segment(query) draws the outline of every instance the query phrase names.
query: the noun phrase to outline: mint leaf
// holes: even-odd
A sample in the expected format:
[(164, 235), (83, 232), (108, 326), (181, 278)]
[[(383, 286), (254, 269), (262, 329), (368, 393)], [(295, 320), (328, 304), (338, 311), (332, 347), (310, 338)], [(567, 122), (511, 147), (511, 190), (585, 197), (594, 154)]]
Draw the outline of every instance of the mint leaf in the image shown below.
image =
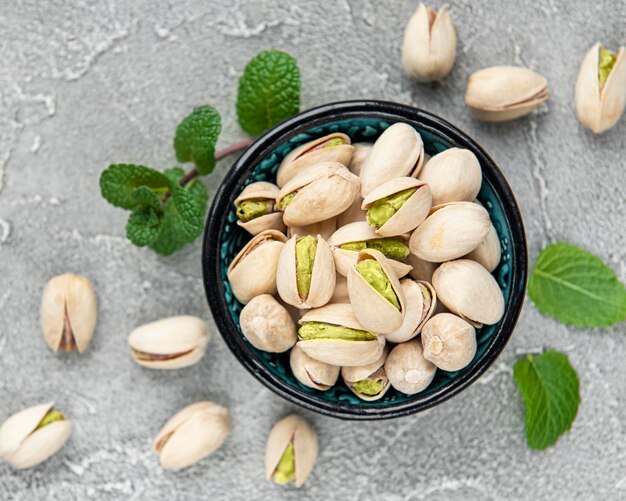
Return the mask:
[(529, 446), (534, 449), (543, 449), (554, 444), (563, 433), (569, 430), (576, 416), (580, 402), (579, 381), (577, 374), (569, 362), (567, 356), (557, 351), (551, 350), (536, 357), (530, 354), (525, 358), (517, 361), (514, 367), (514, 379), (520, 390), (525, 403), (526, 411), (526, 437)]
[(112, 205), (126, 209), (133, 209), (138, 203), (132, 195), (139, 186), (146, 186), (151, 190), (157, 192), (164, 193), (169, 190), (169, 179), (163, 174), (154, 169), (142, 165), (124, 164), (113, 164), (103, 171), (100, 178), (100, 187), (102, 195)]
[(151, 207), (140, 207), (133, 210), (129, 218), (126, 228), (128, 239), (134, 244), (140, 247), (149, 245), (156, 241), (161, 230), (162, 224), (162, 219), (155, 209)]
[(259, 135), (280, 122), (298, 113), (300, 105), (300, 73), (295, 59), (286, 53), (278, 51), (262, 51), (248, 63), (240, 80), (237, 101), (237, 113), (241, 127), (248, 133), (253, 136)]
[(528, 291), (531, 298), (541, 312), (567, 324), (592, 327), (613, 325), (626, 319), (626, 288), (616, 277), (613, 271), (597, 257), (575, 246), (565, 243), (558, 243), (547, 246), (539, 255), (528, 284)]
[(174, 145), (178, 161), (183, 162), (193, 161), (198, 172), (204, 175), (213, 171), (215, 164), (215, 146), (221, 130), (221, 121), (219, 113), (211, 106), (206, 105), (197, 108), (178, 125), (175, 136)]
[(149, 207), (157, 211), (159, 210), (161, 205), (161, 201), (159, 197), (156, 193), (146, 186), (141, 186), (133, 192), (132, 196), (136, 203), (137, 207)]

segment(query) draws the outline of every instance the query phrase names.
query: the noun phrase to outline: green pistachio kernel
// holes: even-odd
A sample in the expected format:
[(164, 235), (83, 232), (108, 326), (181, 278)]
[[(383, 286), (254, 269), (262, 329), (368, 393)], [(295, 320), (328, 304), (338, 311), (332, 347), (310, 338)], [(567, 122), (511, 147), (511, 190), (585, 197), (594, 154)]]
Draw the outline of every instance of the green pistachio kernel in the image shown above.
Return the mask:
[(278, 205), (279, 210), (284, 210), (284, 209), (292, 200), (295, 196), (297, 192), (298, 191), (294, 191), (284, 196), (280, 201)]
[(307, 298), (310, 290), (313, 270), (317, 246), (317, 242), (315, 238), (309, 235), (299, 239), (296, 244), (296, 278), (298, 294), (303, 299)]
[(271, 204), (269, 200), (265, 199), (249, 199), (241, 202), (237, 207), (236, 213), (239, 220), (246, 222), (256, 218), (267, 214), (271, 212)]
[(345, 243), (339, 246), (341, 249), (353, 251), (360, 251), (367, 248), (377, 250), (384, 254), (387, 258), (397, 260), (403, 260), (409, 255), (410, 251), (409, 247), (400, 239), (396, 237), (388, 237), (384, 238), (374, 239), (366, 241)]
[(599, 52), (598, 75), (600, 86), (602, 88), (606, 82), (615, 64), (617, 58), (616, 54), (609, 50), (604, 48), (605, 47), (600, 47)]
[(298, 333), (300, 340), (326, 339), (330, 339), (350, 341), (368, 341), (376, 339), (376, 335), (370, 332), (321, 322), (313, 322), (305, 322), (299, 329)]
[(274, 472), (273, 477), (276, 484), (283, 485), (288, 483), (295, 477), (295, 461), (294, 448), (292, 443), (289, 443), (284, 452)]
[(379, 228), (391, 218), (408, 200), (417, 190), (417, 188), (410, 188), (378, 200), (371, 205), (367, 212), (367, 219), (369, 224), (374, 227)]
[(328, 148), (338, 146), (345, 144), (345, 140), (343, 138), (339, 137), (335, 137), (323, 143), (323, 148)]
[(372, 380), (368, 379), (364, 379), (352, 383), (352, 387), (357, 393), (368, 396), (374, 396), (378, 394), (382, 391), (383, 387), (383, 380), (381, 379)]
[(37, 430), (46, 426), (54, 422), (64, 420), (65, 416), (59, 411), (52, 409), (43, 418), (35, 429)]
[(387, 276), (379, 263), (373, 259), (366, 259), (357, 263), (356, 267), (358, 271), (369, 284), (384, 298), (392, 304), (395, 308), (400, 309), (398, 298)]

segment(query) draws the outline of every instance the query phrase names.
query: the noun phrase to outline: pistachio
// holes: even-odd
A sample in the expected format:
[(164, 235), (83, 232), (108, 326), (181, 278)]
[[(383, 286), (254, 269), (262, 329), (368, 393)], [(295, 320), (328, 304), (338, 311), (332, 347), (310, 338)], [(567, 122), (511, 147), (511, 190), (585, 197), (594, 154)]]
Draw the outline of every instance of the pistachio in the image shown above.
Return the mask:
[(408, 200), (417, 190), (414, 188), (410, 188), (390, 195), (377, 200), (371, 205), (367, 212), (367, 218), (369, 225), (379, 228), (385, 224)]
[(614, 126), (620, 118), (626, 105), (626, 51), (622, 46), (616, 54), (597, 43), (587, 52), (582, 62), (576, 84), (575, 97), (577, 115), (581, 123), (597, 134), (604, 132)]
[(477, 71), (469, 77), (465, 97), (465, 102), (478, 119), (493, 122), (499, 122), (511, 120), (527, 115), (548, 98), (548, 90), (546, 78), (527, 68), (511, 66), (495, 66)]
[(426, 389), (434, 379), (437, 367), (434, 364), (424, 358), (422, 346), (419, 339), (415, 339), (396, 345), (389, 354), (384, 364), (384, 368), (391, 385), (397, 390), (408, 395), (412, 395), (420, 392)]
[(432, 8), (420, 4), (406, 26), (402, 49), (402, 61), (405, 72), (412, 78), (420, 82), (426, 82), (440, 80), (449, 74), (455, 62), (457, 41), (455, 27), (448, 13), (446, 5), (442, 7), (437, 14)]
[(346, 167), (336, 162), (322, 162), (308, 168), (294, 177), (282, 187), (277, 198), (277, 205), (279, 209), (284, 211), (283, 218), (285, 223), (289, 226), (304, 226), (329, 219), (345, 211), (352, 203), (359, 190), (359, 178), (348, 171)]
[(413, 233), (408, 244), (412, 253), (424, 260), (432, 262), (443, 262), (461, 257), (475, 249), (485, 239), (490, 228), (490, 220), (487, 211), (479, 205), (471, 202), (453, 202), (440, 206), (434, 206), (431, 214)]
[(309, 311), (300, 319), (299, 340), (297, 345), (308, 355), (313, 358), (331, 365), (340, 366), (355, 366), (368, 364), (376, 360), (381, 354), (385, 345), (384, 338), (366, 330), (357, 320), (350, 304), (335, 303)]
[(263, 294), (273, 294), (277, 292), (276, 277), (279, 255), (287, 239), (281, 232), (274, 230), (264, 230), (251, 239), (242, 249), (233, 260), (230, 265), (227, 273), (232, 292), (239, 302), (246, 304), (254, 297)]
[(239, 196), (235, 200), (236, 214), (238, 219), (237, 224), (253, 235), (255, 235), (267, 229), (274, 229), (280, 231), (285, 231), (285, 225), (282, 219), (282, 213), (275, 211), (275, 199), (279, 192), (279, 188), (274, 184), (267, 182), (255, 182), (246, 186)]
[(284, 158), (279, 167), (277, 174), (277, 183), (279, 187), (282, 187), (293, 178), (310, 167), (322, 162), (337, 162), (345, 166), (349, 165), (355, 149), (351, 144), (350, 137), (342, 133), (333, 133), (309, 142), (293, 150)]
[(365, 401), (374, 401), (383, 397), (390, 387), (389, 382), (383, 367), (388, 351), (386, 346), (381, 356), (376, 361), (362, 366), (352, 367), (343, 367), (341, 370), (342, 377), (345, 383), (352, 392), (361, 399)]
[(349, 242), (341, 245), (339, 248), (346, 250), (358, 252), (362, 250), (369, 249), (377, 250), (390, 259), (397, 260), (404, 260), (410, 253), (410, 249), (402, 239), (394, 237), (384, 237), (382, 238), (356, 242)]
[(450, 148), (432, 157), (420, 172), (419, 179), (428, 184), (432, 195), (432, 204), (437, 205), (449, 202), (462, 201), (473, 201), (477, 196), (482, 184), (482, 173), (479, 161), (471, 150), (456, 148)]
[(48, 345), (55, 353), (59, 350), (69, 352), (77, 350), (82, 353), (86, 350), (92, 338), (95, 328), (97, 316), (97, 302), (95, 292), (91, 283), (86, 277), (68, 273), (52, 278), (47, 284), (43, 292), (41, 306), (41, 322), (44, 339)]
[(372, 147), (373, 147), (371, 143), (355, 143), (353, 145), (355, 149), (349, 164), (347, 166), (350, 171), (354, 174), (358, 176), (360, 173), (364, 164), (371, 153)]
[(502, 318), (504, 311), (504, 300), (502, 292), (494, 277), (482, 266), (477, 262), (465, 259), (460, 259), (444, 263), (434, 272), (432, 282), (438, 298), (449, 310), (476, 327), (480, 327), (483, 324), (491, 325), (496, 323)]
[(176, 369), (191, 366), (198, 362), (203, 356), (210, 339), (210, 332), (208, 324), (204, 320), (191, 316), (175, 316), (146, 324), (136, 328), (129, 336), (128, 341), (133, 359), (141, 366), (154, 369)]
[(376, 187), (398, 177), (410, 176), (416, 178), (421, 167), (424, 153), (422, 138), (413, 127), (405, 123), (395, 123), (386, 129), (375, 142), (370, 155), (363, 166), (360, 174), (361, 182), (361, 193), (364, 198)]
[(25, 409), (9, 417), (0, 428), (0, 457), (14, 468), (19, 469), (31, 468), (43, 462), (60, 450), (65, 444), (71, 435), (72, 425), (63, 413), (54, 409), (54, 403), (47, 403)]
[(153, 446), (154, 453), (158, 455), (160, 463), (163, 468), (177, 470), (188, 467), (199, 461), (219, 448), (230, 433), (231, 429), (231, 422), (228, 409), (209, 401), (202, 401), (187, 406), (172, 417), (163, 427), (155, 439)]
[(340, 371), (340, 367), (332, 365), (326, 363), (315, 359), (306, 354), (299, 345), (295, 345), (291, 350), (290, 355), (290, 365), (292, 372), (297, 379), (305, 386), (323, 391), (327, 390), (335, 384), (338, 378)]
[(318, 448), (317, 434), (308, 422), (293, 413), (275, 424), (268, 437), (266, 446), (265, 461), (266, 478), (280, 485), (286, 484), (294, 480), (295, 487), (300, 487), (306, 480), (312, 470), (317, 458)]
[(424, 326), (421, 336), (424, 357), (441, 369), (447, 371), (455, 371), (465, 368), (473, 359), (477, 351), (476, 332), (474, 327), (464, 320), (455, 315), (448, 313), (442, 313), (432, 317)]
[(247, 222), (258, 217), (268, 214), (272, 210), (273, 204), (268, 200), (258, 199), (243, 200), (237, 207), (236, 214), (240, 221)]
[(486, 237), (473, 251), (464, 256), (464, 259), (468, 259), (473, 260), (479, 263), (491, 273), (496, 269), (500, 262), (501, 258), (501, 250), (500, 239), (492, 223)]
[(288, 311), (271, 295), (264, 294), (254, 298), (243, 307), (240, 316), (240, 324), (242, 332), (248, 341), (256, 348), (267, 352), (280, 353), (287, 351), (294, 346), (297, 340), (296, 325)]
[(364, 261), (357, 261), (355, 267), (358, 272), (372, 288), (378, 292), (383, 297), (392, 304), (395, 308), (400, 309), (400, 304), (396, 293), (393, 288), (389, 278), (387, 276), (379, 263), (373, 259), (365, 259)]
[(405, 279), (400, 282), (405, 296), (406, 306), (406, 310), (401, 327), (395, 331), (385, 335), (386, 341), (397, 343), (408, 341), (420, 333), (424, 324), (431, 316), (435, 310), (437, 305), (437, 297), (433, 287), (428, 282)]

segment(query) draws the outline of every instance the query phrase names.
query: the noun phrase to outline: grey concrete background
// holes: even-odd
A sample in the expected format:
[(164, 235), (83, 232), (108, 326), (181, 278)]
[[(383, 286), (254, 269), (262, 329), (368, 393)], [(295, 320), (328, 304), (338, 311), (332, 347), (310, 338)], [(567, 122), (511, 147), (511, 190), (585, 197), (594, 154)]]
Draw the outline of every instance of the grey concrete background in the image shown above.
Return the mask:
[[(62, 499), (377, 499), (394, 501), (428, 499), (624, 499), (626, 495), (625, 431), (626, 397), (624, 325), (594, 331), (567, 328), (539, 314), (528, 300), (515, 334), (498, 362), (478, 383), (448, 403), (420, 415), (393, 421), (355, 424), (303, 412), (319, 430), (320, 458), (305, 487), (299, 491), (267, 484), (262, 476), (265, 437), (275, 420), (296, 409), (261, 387), (234, 359), (217, 333), (204, 360), (193, 368), (166, 374), (136, 367), (129, 356), (125, 338), (134, 326), (166, 315), (191, 314), (210, 319), (202, 288), (199, 242), (168, 259), (134, 247), (124, 238), (125, 213), (106, 204), (99, 195), (98, 175), (110, 162), (138, 162), (163, 168), (175, 163), (171, 143), (175, 126), (196, 104), (213, 103), (223, 115), (222, 146), (246, 137), (236, 123), (234, 104), (238, 77), (249, 58), (262, 48), (282, 48), (298, 58), (302, 73), (303, 109), (334, 100), (365, 97), (390, 99), (423, 107), (456, 123), (480, 141), (500, 165), (515, 192), (525, 219), (532, 260), (546, 242), (564, 240), (587, 247), (605, 259), (626, 281), (626, 160), (626, 120), (599, 138), (580, 127), (573, 111), (573, 87), (583, 53), (598, 40), (613, 48), (625, 42), (626, 1), (537, 2), (468, 0), (450, 2), (459, 37), (458, 62), (443, 84), (418, 85), (403, 77), (399, 55), (403, 28), (417, 2), (270, 0), (264, 2), (180, 0), (1, 1), (0, 15), (0, 420), (26, 406), (52, 399), (71, 416), (76, 429), (64, 451), (33, 471), (16, 472), (0, 464), (0, 499)], [(572, 430), (547, 452), (533, 452), (525, 446), (522, 402), (511, 377), (511, 367), (519, 354), (552, 346), (567, 353), (580, 375), (583, 402)], [(99, 297), (99, 326), (89, 351), (83, 356), (53, 356), (41, 339), (38, 311), (42, 286), (51, 276), (71, 270), (91, 276)], [(466, 79), (472, 71), (495, 64), (523, 64), (545, 74), (551, 87), (549, 104), (527, 119), (496, 126), (476, 123), (462, 103)], [(207, 397), (230, 407), (234, 433), (216, 454), (182, 473), (162, 472), (150, 450), (152, 439), (167, 418), (186, 404)], [(229, 158), (205, 181), (212, 194), (233, 160)]]

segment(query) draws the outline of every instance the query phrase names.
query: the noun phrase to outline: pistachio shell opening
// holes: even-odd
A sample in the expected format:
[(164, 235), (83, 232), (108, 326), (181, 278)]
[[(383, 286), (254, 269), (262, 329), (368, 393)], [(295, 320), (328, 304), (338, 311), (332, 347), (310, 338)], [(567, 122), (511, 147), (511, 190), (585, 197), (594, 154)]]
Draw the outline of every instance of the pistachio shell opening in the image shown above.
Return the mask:
[(357, 263), (356, 268), (359, 273), (376, 291), (396, 308), (400, 309), (400, 304), (397, 296), (393, 288), (389, 279), (386, 275), (380, 264), (375, 259), (366, 259)]
[(280, 485), (284, 485), (290, 482), (295, 476), (295, 456), (293, 443), (289, 443), (286, 448), (274, 472), (273, 477), (274, 482)]
[(366, 341), (375, 340), (377, 336), (370, 332), (362, 330), (354, 329), (347, 327), (312, 321), (304, 323), (300, 328), (298, 332), (299, 340), (328, 339), (350, 341)]
[(379, 228), (385, 224), (408, 200), (417, 190), (416, 188), (410, 188), (388, 196), (374, 202), (369, 208), (367, 212), (367, 219), (369, 224), (374, 227)]

